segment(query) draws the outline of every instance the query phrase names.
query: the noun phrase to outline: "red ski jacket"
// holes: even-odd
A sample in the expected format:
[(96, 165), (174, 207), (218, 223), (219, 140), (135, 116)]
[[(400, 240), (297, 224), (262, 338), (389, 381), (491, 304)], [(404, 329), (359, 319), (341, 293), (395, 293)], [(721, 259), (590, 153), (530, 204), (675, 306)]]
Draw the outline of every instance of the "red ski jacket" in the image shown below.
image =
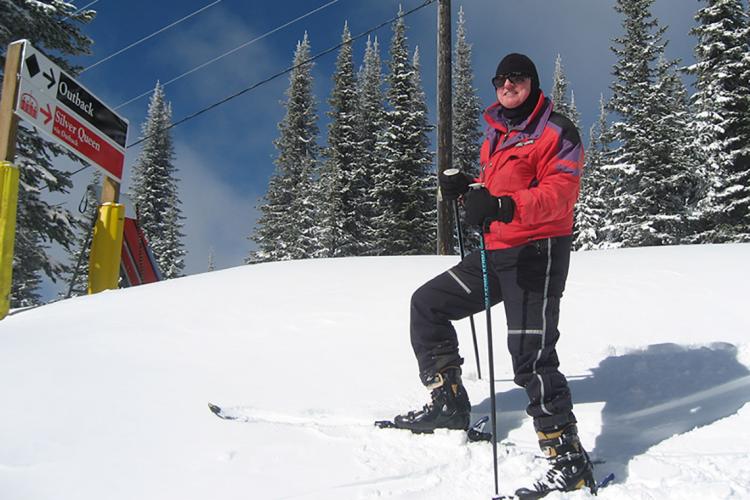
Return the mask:
[(530, 241), (552, 237), (571, 235), (573, 230), (573, 210), (579, 194), (581, 174), (583, 170), (584, 152), (578, 132), (570, 120), (552, 110), (552, 102), (540, 93), (536, 107), (525, 121), (514, 127), (510, 127), (502, 115), (502, 109), (498, 101), (485, 111), (484, 117), (488, 124), (487, 135), (481, 147), (480, 160), (482, 171), (479, 179), (493, 196), (498, 197), (507, 195), (512, 197), (516, 205), (514, 217), (510, 223), (493, 222), (485, 236), (486, 249), (501, 249), (522, 245)]

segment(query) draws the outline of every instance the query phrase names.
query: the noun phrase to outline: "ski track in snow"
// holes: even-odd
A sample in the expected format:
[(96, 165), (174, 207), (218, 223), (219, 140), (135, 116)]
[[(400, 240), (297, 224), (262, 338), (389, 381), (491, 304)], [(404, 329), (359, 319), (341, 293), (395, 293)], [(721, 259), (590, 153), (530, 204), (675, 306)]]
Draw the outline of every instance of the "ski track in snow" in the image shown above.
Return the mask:
[[(280, 426), (279, 432), (286, 426), (301, 426), (327, 438), (349, 441), (356, 450), (356, 461), (370, 472), (365, 480), (334, 486), (332, 490), (342, 493), (346, 490), (356, 490), (355, 498), (416, 498), (421, 498), (439, 486), (444, 486), (457, 477), (471, 480), (474, 476), (478, 480), (488, 467), (481, 466), (491, 445), (487, 443), (470, 443), (463, 431), (438, 431), (431, 435), (415, 435), (407, 431), (396, 429), (376, 429), (372, 421), (347, 417), (330, 413), (313, 411), (302, 414), (286, 414), (249, 407), (233, 407), (224, 409), (225, 414), (235, 419), (231, 421), (241, 424), (255, 424), (262, 423)], [(457, 499), (469, 494), (465, 484), (461, 483), (454, 488), (447, 487)], [(321, 491), (281, 498), (317, 498)], [(500, 456), (512, 453), (509, 448), (499, 442), (498, 447)], [(475, 494), (481, 495), (484, 488), (478, 488)]]
[[(223, 413), (239, 424), (267, 424), (279, 426), (278, 433), (288, 426), (303, 428), (325, 438), (347, 441), (356, 449), (356, 460), (369, 471), (367, 479), (332, 487), (338, 494), (356, 489), (355, 498), (427, 498), (437, 487), (448, 494), (445, 498), (482, 498), (486, 493), (486, 486), (481, 483), (481, 478), (492, 473), (491, 462), (487, 464), (487, 457), (491, 455), (491, 443), (468, 442), (466, 432), (439, 430), (431, 435), (416, 435), (400, 429), (376, 429), (371, 421), (320, 411), (311, 411), (298, 414), (287, 414), (245, 406), (222, 408)], [(528, 449), (519, 449), (512, 443), (506, 440), (498, 443), (498, 451), (500, 476), (507, 475), (523, 479), (514, 481), (512, 489), (506, 487), (505, 493), (511, 492), (544, 473), (547, 465), (533, 442)], [(322, 491), (313, 491), (283, 498), (318, 498)], [(583, 492), (567, 494), (571, 499), (589, 495)], [(467, 485), (476, 485), (472, 492)], [(597, 472), (603, 477), (607, 473)]]

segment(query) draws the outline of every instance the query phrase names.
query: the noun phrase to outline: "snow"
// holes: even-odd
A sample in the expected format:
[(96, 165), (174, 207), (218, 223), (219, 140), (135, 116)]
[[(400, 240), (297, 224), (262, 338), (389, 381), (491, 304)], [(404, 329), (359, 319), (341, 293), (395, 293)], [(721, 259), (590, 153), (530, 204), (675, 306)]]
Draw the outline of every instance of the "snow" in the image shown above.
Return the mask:
[[(372, 422), (423, 405), (429, 396), (419, 382), (408, 336), (409, 297), (419, 284), (452, 265), (456, 257), (380, 257), (298, 261), (247, 266), (53, 303), (36, 309), (16, 311), (0, 323), (0, 396), (5, 403), (0, 416), (0, 486), (3, 500), (50, 499), (92, 500), (147, 499), (488, 499), (493, 493), (491, 445), (467, 442), (463, 432), (445, 431), (429, 436), (373, 428)], [(750, 278), (750, 244), (626, 249), (574, 253), (561, 313), (559, 355), (573, 392), (582, 440), (597, 464), (597, 477), (613, 471), (618, 480), (598, 495), (600, 499), (695, 499), (748, 498), (750, 494), (750, 349), (746, 286)], [(503, 309), (494, 309), (500, 488), (505, 493), (530, 482), (544, 470), (521, 389), (515, 388), (505, 347)], [(489, 412), (484, 316), (476, 317), (485, 380), (477, 380), (468, 321), (458, 323), (465, 363), (464, 378), (476, 418)], [(246, 422), (220, 420), (206, 408), (209, 400), (246, 416)], [(589, 498), (588, 492), (549, 495), (552, 500)]]

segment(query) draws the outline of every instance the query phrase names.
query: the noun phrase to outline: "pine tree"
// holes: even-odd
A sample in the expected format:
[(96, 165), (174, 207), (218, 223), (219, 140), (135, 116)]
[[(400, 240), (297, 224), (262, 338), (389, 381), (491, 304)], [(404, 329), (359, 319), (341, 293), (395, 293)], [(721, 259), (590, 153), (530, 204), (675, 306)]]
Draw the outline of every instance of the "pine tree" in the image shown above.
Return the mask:
[(581, 190), (575, 213), (575, 230), (573, 247), (577, 250), (587, 250), (599, 248), (604, 239), (603, 228), (608, 217), (608, 205), (606, 201), (607, 193), (609, 192), (604, 164), (609, 150), (609, 130), (604, 97), (600, 96), (600, 111), (598, 121), (591, 126), (590, 133), (590, 144), (587, 150), (584, 174), (581, 180)]
[(569, 114), (568, 118), (572, 121), (576, 128), (580, 130), (580, 114), (577, 108), (575, 100), (575, 94), (571, 89), (571, 98), (569, 106)]
[(697, 192), (696, 163), (691, 151), (689, 136), (683, 132), (689, 128), (689, 116), (687, 104), (687, 92), (680, 78), (675, 72), (676, 61), (669, 62), (661, 58), (656, 68), (656, 80), (650, 101), (646, 103), (649, 107), (652, 120), (643, 124), (643, 133), (649, 137), (648, 157), (643, 159), (638, 167), (639, 181), (639, 201), (634, 208), (637, 224), (631, 224), (624, 233), (625, 238), (643, 245), (679, 244), (687, 235), (688, 226), (687, 219), (691, 206), (695, 203)]
[(620, 120), (612, 124), (613, 139), (621, 146), (614, 149), (608, 169), (614, 188), (610, 202), (613, 207), (609, 223), (606, 229), (609, 241), (615, 245), (628, 245), (623, 240), (623, 230), (631, 223), (638, 222), (629, 220), (633, 208), (638, 200), (638, 177), (637, 168), (641, 158), (640, 149), (647, 140), (641, 126), (649, 111), (644, 105), (651, 91), (651, 84), (654, 79), (653, 71), (649, 65), (655, 61), (663, 49), (661, 40), (665, 27), (651, 33), (658, 21), (651, 19), (650, 8), (652, 0), (618, 0), (614, 10), (624, 15), (623, 26), (626, 34), (621, 38), (615, 38), (616, 46), (611, 48), (618, 59), (613, 69), (615, 80), (611, 86), (613, 94), (609, 104), (609, 110), (615, 113)]
[(580, 128), (580, 116), (575, 105), (575, 100), (572, 90), (570, 102), (567, 97), (569, 82), (564, 72), (561, 55), (559, 53), (556, 59), (553, 80), (552, 92), (550, 97), (554, 106), (554, 111), (561, 114), (569, 119), (575, 124), (577, 128)]
[(214, 271), (216, 269), (215, 262), (215, 252), (213, 247), (209, 247), (208, 258), (207, 271), (210, 272)]
[(553, 75), (553, 80), (552, 89), (550, 97), (553, 103), (555, 111), (569, 118), (569, 107), (567, 99), (567, 88), (569, 83), (564, 73), (561, 56), (558, 52), (555, 63), (555, 67)]
[[(466, 38), (466, 31), (464, 14), (462, 6), (458, 14), (452, 81), (453, 85), (452, 114), (453, 123), (452, 138), (452, 153), (453, 167), (458, 169), (473, 177), (479, 177), (479, 152), (481, 144), (482, 132), (480, 121), (482, 111), (477, 91), (473, 85), (474, 75), (472, 67), (472, 49)], [(479, 243), (478, 237), (464, 234), (466, 249), (477, 248)]]
[(142, 134), (145, 139), (142, 150), (134, 165), (132, 183), (130, 191), (131, 197), (137, 208), (140, 225), (147, 239), (164, 278), (168, 279), (181, 276), (183, 272), (185, 251), (182, 241), (182, 220), (178, 190), (177, 169), (174, 164), (175, 156), (170, 130), (172, 112), (171, 105), (166, 101), (163, 86), (157, 83), (151, 98), (146, 121), (142, 127)]
[(612, 124), (613, 142), (619, 145), (611, 152), (611, 159), (606, 168), (614, 188), (611, 203), (615, 206), (606, 231), (611, 244), (626, 246), (677, 244), (682, 236), (680, 226), (685, 222), (687, 211), (686, 200), (692, 197), (693, 187), (689, 171), (690, 165), (679, 151), (684, 145), (680, 139), (684, 134), (684, 94), (674, 73), (675, 62), (663, 61), (665, 43), (662, 39), (665, 30), (650, 13), (651, 0), (618, 0), (615, 9), (623, 15), (624, 37), (615, 39), (616, 46), (611, 48), (618, 58), (613, 70), (615, 80), (611, 87), (613, 92), (609, 107), (620, 119)]
[[(183, 276), (184, 267), (185, 267), (184, 257), (187, 253), (182, 242), (185, 235), (181, 232), (184, 218), (181, 214), (180, 208), (181, 203), (178, 197), (175, 189), (166, 200), (167, 210), (164, 219), (165, 232), (156, 245), (151, 243), (150, 239), (148, 240), (157, 261), (163, 277), (167, 279)], [(175, 177), (174, 181), (178, 181)]]
[[(385, 133), (379, 145), (384, 161), (382, 170), (377, 173), (374, 191), (377, 198), (378, 213), (375, 218), (375, 252), (380, 255), (413, 255), (433, 252), (436, 234), (435, 181), (431, 173), (432, 161), (427, 133), (430, 129), (426, 114), (426, 107), (418, 70), (409, 59), (405, 24), (401, 16), (394, 24), (394, 33), (391, 41), (387, 97), (388, 108), (385, 115)], [(415, 58), (418, 63), (418, 52)]]
[[(67, 193), (72, 185), (68, 173), (54, 167), (54, 158), (63, 155), (74, 161), (80, 160), (60, 146), (41, 137), (34, 128), (19, 122), (14, 164), (20, 169), (20, 182), (10, 307), (21, 307), (38, 304), (40, 300), (38, 289), (42, 279), (42, 273), (54, 281), (64, 275), (67, 266), (52, 259), (48, 252), (51, 242), (68, 249), (74, 242), (73, 215), (62, 206), (50, 204), (42, 196), (42, 191)], [(71, 66), (63, 57), (90, 54), (93, 41), (81, 33), (79, 26), (93, 20), (95, 12), (91, 10), (78, 11), (74, 5), (60, 0), (52, 0), (44, 3), (33, 0), (1, 0), (0, 5), (0, 82), (2, 81), (6, 47), (14, 40), (26, 39), (66, 71), (75, 75), (80, 68)]]
[(705, 175), (709, 181), (700, 213), (701, 227), (696, 242), (750, 241), (750, 55), (748, 14), (744, 12), (741, 0), (705, 0), (706, 5), (697, 12), (695, 18), (699, 25), (691, 31), (698, 39), (695, 50), (696, 63), (688, 68), (688, 72), (695, 75), (697, 92), (691, 98), (696, 117), (692, 129), (697, 131), (698, 143), (706, 155)]
[(429, 134), (434, 130), (434, 126), (429, 123), (426, 97), (421, 80), (421, 70), (419, 50), (417, 46), (413, 55), (412, 62), (413, 73), (412, 82), (415, 96), (411, 112), (413, 123), (415, 149), (412, 151), (416, 174), (414, 184), (417, 189), (414, 194), (416, 198), (411, 210), (418, 222), (418, 231), (412, 235), (412, 241), (417, 253), (433, 254), (436, 248), (437, 232), (437, 179), (433, 166), (433, 155), (430, 149)]
[(352, 173), (352, 184), (358, 194), (358, 209), (355, 213), (360, 230), (361, 245), (360, 249), (361, 255), (372, 255), (376, 253), (376, 228), (373, 221), (377, 211), (377, 202), (374, 193), (375, 174), (383, 168), (384, 163), (378, 145), (384, 134), (385, 118), (385, 108), (378, 38), (372, 41), (368, 38), (365, 51), (363, 65), (357, 75), (358, 101), (356, 127), (358, 152), (355, 161), (356, 168)]
[(84, 194), (79, 208), (82, 212), (81, 216), (77, 221), (77, 240), (70, 253), (69, 272), (66, 280), (67, 286), (64, 295), (72, 297), (86, 295), (88, 291), (89, 262), (91, 242), (94, 227), (98, 214), (99, 201), (96, 196), (96, 187), (102, 184), (102, 175), (99, 170), (95, 170), (92, 176), (91, 181)]
[(472, 67), (472, 48), (466, 37), (466, 29), (463, 8), (459, 8), (458, 16), (453, 73), (453, 107), (452, 111), (453, 123), (452, 149), (453, 166), (472, 176), (479, 176), (479, 152), (482, 133), (480, 125), (481, 107), (477, 92), (473, 85), (474, 75)]
[(314, 256), (319, 251), (320, 243), (317, 238), (317, 212), (314, 187), (318, 152), (317, 138), (318, 134), (316, 104), (312, 91), (312, 64), (310, 60), (310, 45), (306, 32), (302, 41), (297, 44), (285, 106), (286, 114), (278, 126), (280, 133), (274, 144), (279, 154), (275, 161), (276, 170), (270, 181), (263, 203), (260, 207), (261, 215), (251, 239), (256, 242), (258, 247), (247, 259), (247, 263), (308, 258)]
[(339, 52), (333, 79), (334, 85), (329, 99), (330, 109), (328, 115), (331, 119), (328, 128), (328, 146), (325, 151), (326, 160), (321, 170), (318, 204), (321, 215), (319, 224), (321, 247), (319, 254), (322, 257), (333, 257), (358, 255), (363, 252), (361, 247), (360, 206), (362, 190), (354, 174), (358, 172), (357, 156), (360, 150), (358, 143), (357, 128), (357, 116), (358, 100), (352, 55), (351, 36), (346, 23), (342, 35), (342, 46)]

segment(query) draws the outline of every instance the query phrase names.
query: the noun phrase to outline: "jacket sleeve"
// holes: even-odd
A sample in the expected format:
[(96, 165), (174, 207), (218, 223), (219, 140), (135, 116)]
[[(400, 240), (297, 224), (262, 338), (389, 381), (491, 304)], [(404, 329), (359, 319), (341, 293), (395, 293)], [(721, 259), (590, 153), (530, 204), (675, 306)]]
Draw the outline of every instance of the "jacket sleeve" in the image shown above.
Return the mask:
[(537, 182), (527, 189), (514, 192), (513, 197), (516, 206), (516, 216), (521, 224), (528, 225), (540, 224), (570, 217), (579, 194), (581, 176), (583, 171), (584, 153), (579, 134), (572, 123), (567, 120), (563, 127), (556, 127), (559, 131), (555, 140), (551, 140), (549, 146), (541, 148), (537, 162), (536, 177)]

